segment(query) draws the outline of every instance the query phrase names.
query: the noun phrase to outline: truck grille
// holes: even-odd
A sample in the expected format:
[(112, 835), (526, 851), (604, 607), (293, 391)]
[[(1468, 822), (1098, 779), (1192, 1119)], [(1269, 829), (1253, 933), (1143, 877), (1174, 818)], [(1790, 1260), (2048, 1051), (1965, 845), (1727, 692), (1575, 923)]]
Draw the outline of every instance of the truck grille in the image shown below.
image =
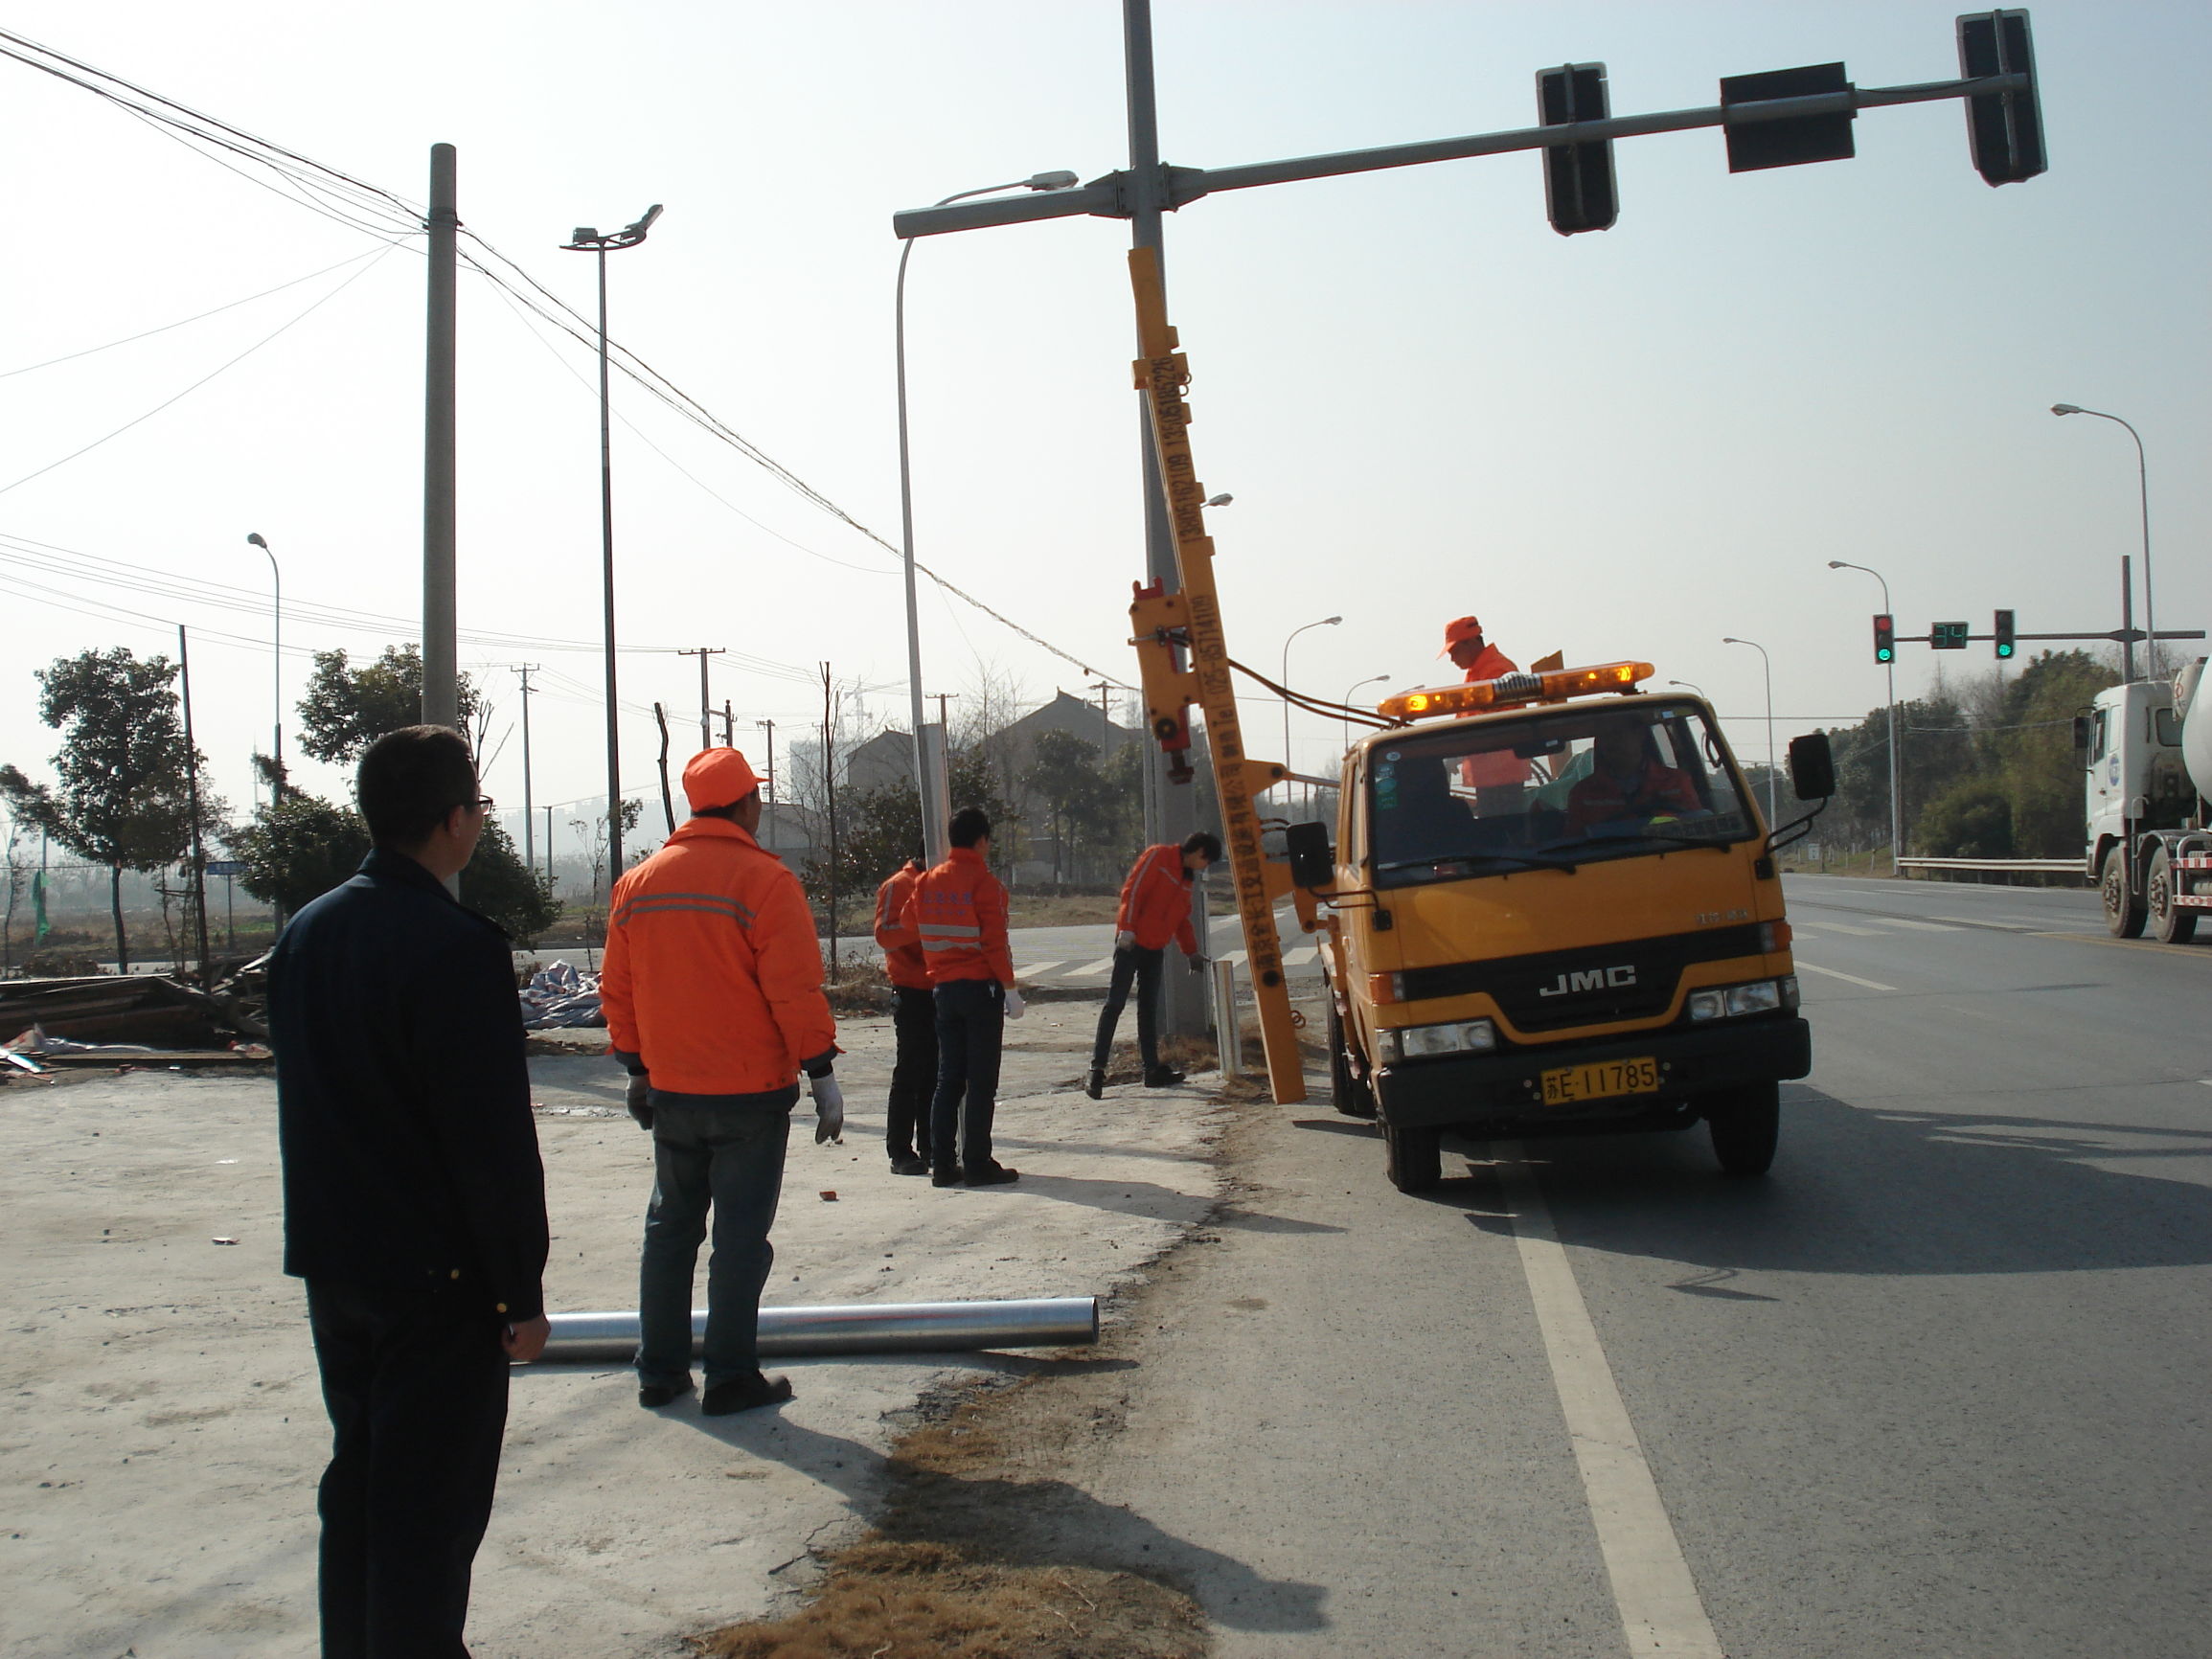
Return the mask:
[(1754, 922), (1570, 951), (1549, 952), (1402, 970), (1402, 997), (1410, 1002), (1487, 992), (1516, 1030), (1536, 1032), (1654, 1017), (1671, 1006), (1683, 968), (1691, 964), (1761, 955), (1761, 925)]

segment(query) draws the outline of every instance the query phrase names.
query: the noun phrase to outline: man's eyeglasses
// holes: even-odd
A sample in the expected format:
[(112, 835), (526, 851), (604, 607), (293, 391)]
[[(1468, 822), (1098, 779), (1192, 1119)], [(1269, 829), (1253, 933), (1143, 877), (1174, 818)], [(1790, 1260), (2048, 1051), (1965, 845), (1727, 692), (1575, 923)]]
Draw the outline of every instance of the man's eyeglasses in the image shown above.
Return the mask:
[(472, 808), (480, 814), (488, 814), (495, 806), (494, 798), (484, 796), (464, 801), (461, 806)]

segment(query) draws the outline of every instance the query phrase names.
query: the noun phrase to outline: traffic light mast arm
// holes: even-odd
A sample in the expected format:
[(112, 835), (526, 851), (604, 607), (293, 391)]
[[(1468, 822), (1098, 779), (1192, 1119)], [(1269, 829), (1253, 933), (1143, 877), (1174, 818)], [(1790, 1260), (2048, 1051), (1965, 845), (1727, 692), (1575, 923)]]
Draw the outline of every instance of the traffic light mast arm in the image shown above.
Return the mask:
[[(1177, 208), (1215, 193), (1402, 167), (1715, 126), (1744, 125), (1854, 112), (1859, 109), (2034, 91), (2032, 72), (2018, 72), (1887, 88), (1859, 88), (1723, 105), (1591, 120), (1214, 169), (1166, 168), (1168, 206)], [(902, 211), (894, 215), (894, 234), (902, 239), (1067, 216), (1133, 217), (1134, 193), (1126, 169), (1078, 188)]]
[[(1131, 612), (1155, 735), (1178, 722), (1181, 711), (1162, 707), (1193, 693), (1203, 714), (1226, 845), (1272, 1095), (1283, 1105), (1307, 1098), (1273, 905), (1291, 891), (1288, 866), (1266, 858), (1254, 796), (1287, 774), (1284, 765), (1250, 759), (1245, 753), (1213, 567), (1213, 545), (1204, 529), (1203, 499), (1188, 437), (1187, 362), (1169, 325), (1156, 249), (1138, 247), (1129, 254), (1142, 355), (1134, 365), (1136, 385), (1145, 396), (1168, 511), (1175, 539), (1180, 592), (1163, 597), (1140, 589)], [(1179, 620), (1191, 666), (1180, 673), (1162, 666), (1170, 631)], [(1234, 1044), (1236, 1033), (1222, 1032), (1220, 1042)]]

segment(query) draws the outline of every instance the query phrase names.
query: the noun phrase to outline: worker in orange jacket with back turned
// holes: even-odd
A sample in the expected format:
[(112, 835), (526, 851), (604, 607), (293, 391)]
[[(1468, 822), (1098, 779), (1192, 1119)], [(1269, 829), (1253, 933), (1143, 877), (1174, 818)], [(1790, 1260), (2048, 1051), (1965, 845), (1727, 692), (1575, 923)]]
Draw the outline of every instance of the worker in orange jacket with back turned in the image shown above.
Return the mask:
[(814, 920), (794, 873), (754, 840), (763, 810), (758, 777), (733, 747), (697, 753), (685, 767), (682, 784), (694, 813), (652, 856), (621, 877), (613, 891), (600, 992), (612, 1049), (630, 1073), (628, 1107), (654, 1139), (655, 1186), (645, 1227), (640, 1287), (639, 1403), (650, 1409), (670, 1403), (691, 1390), (692, 1296), (697, 1251), (713, 1211), (701, 1412), (718, 1416), (789, 1398), (788, 1380), (758, 1370), (757, 1307), (774, 1254), (767, 1236), (776, 1213), (799, 1072), (807, 1073), (817, 1112), (817, 1144), (842, 1133), (842, 1098), (833, 1073), (836, 1030), (825, 996)]
[(1117, 911), (1115, 943), (1107, 996), (1098, 1024), (1091, 1065), (1085, 1080), (1085, 1093), (1094, 1100), (1102, 1098), (1106, 1072), (1118, 1021), (1134, 982), (1138, 998), (1138, 1034), (1145, 1087), (1167, 1087), (1184, 1081), (1183, 1074), (1161, 1062), (1157, 1042), (1158, 997), (1166, 945), (1172, 940), (1181, 946), (1195, 972), (1204, 966), (1192, 925), (1192, 885), (1197, 875), (1220, 859), (1222, 848), (1218, 836), (1198, 830), (1180, 843), (1148, 846), (1125, 878)]
[(946, 831), (950, 847), (946, 860), (919, 875), (902, 913), (902, 923), (917, 934), (933, 994), (939, 1064), (929, 1121), (931, 1176), (937, 1187), (998, 1185), (1017, 1180), (1017, 1171), (994, 1161), (991, 1142), (1004, 1020), (1024, 1012), (1010, 959), (1007, 892), (988, 867), (991, 823), (981, 808), (967, 807), (953, 813)]
[(904, 1175), (928, 1174), (929, 1110), (938, 1066), (934, 1000), (919, 932), (904, 920), (903, 912), (924, 867), (918, 859), (910, 858), (878, 888), (873, 935), (884, 953), (885, 970), (894, 989), (893, 1015), (896, 1054), (887, 1104), (886, 1146), (893, 1172)]

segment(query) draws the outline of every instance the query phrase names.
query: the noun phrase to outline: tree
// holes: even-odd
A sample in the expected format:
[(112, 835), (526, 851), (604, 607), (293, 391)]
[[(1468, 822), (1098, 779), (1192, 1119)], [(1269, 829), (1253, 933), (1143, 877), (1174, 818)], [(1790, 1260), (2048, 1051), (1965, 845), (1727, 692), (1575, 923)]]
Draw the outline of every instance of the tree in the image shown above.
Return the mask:
[(1056, 885), (1063, 879), (1063, 852), (1072, 852), (1077, 819), (1089, 819), (1102, 807), (1106, 786), (1097, 765), (1098, 747), (1066, 731), (1049, 730), (1038, 734), (1033, 746), (1034, 760), (1021, 776), (1021, 785), (1045, 802), (1053, 847), (1053, 879)]
[(353, 876), (371, 846), (367, 826), (355, 810), (313, 796), (293, 792), (257, 809), (254, 823), (234, 832), (231, 839), (246, 868), (240, 881), (248, 893), (290, 914)]
[[(844, 820), (834, 875), (841, 906), (846, 896), (872, 896), (876, 887), (908, 858), (923, 856), (919, 798), (910, 781), (840, 796), (840, 815)], [(978, 806), (993, 822), (993, 862), (1002, 856), (997, 826), (1010, 817), (1005, 804), (994, 792), (994, 772), (985, 758), (971, 751), (961, 751), (949, 757), (947, 781), (953, 809)], [(826, 903), (832, 871), (827, 850), (802, 872), (803, 887), (816, 903)]]
[[(605, 879), (610, 839), (609, 829), (610, 814), (604, 813), (593, 819), (571, 819), (570, 825), (585, 842), (587, 862), (592, 875), (592, 902), (598, 902)], [(621, 824), (629, 864), (633, 866), (648, 854), (643, 851), (629, 847), (628, 837), (642, 814), (642, 802), (626, 800), (621, 803)]]
[[(377, 659), (355, 668), (343, 648), (316, 652), (308, 691), (296, 707), (302, 722), (300, 747), (315, 760), (334, 763), (351, 762), (382, 734), (420, 723), (423, 665), (420, 646), (387, 647)], [(468, 675), (461, 674), (457, 685), (462, 730), (470, 732), (479, 711), (480, 694)]]
[(1927, 855), (1938, 857), (2002, 858), (2014, 855), (2014, 829), (2011, 801), (2000, 784), (1983, 777), (1964, 779), (1928, 805), (1916, 829), (1915, 842)]
[(474, 853), (459, 878), (461, 901), (494, 922), (521, 944), (530, 945), (561, 915), (562, 903), (552, 896), (550, 878), (525, 867), (509, 834), (495, 821), (487, 821)]
[[(120, 896), (124, 871), (150, 872), (186, 857), (192, 837), (188, 768), (206, 758), (187, 749), (174, 685), (178, 668), (163, 655), (142, 662), (125, 648), (58, 659), (35, 675), (42, 688), (40, 717), (67, 737), (54, 761), (57, 786), (34, 783), (14, 766), (0, 766), (0, 792), (15, 813), (88, 861), (108, 869), (119, 971), (128, 971), (128, 948)], [(199, 792), (202, 834), (220, 830), (224, 806), (205, 789)]]

